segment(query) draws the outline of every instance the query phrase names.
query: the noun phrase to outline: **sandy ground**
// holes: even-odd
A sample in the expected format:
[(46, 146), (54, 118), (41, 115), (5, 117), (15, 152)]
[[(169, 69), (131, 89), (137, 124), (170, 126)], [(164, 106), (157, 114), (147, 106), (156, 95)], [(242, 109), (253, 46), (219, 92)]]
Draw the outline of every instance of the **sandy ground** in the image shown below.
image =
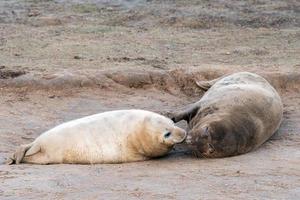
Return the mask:
[(0, 165), (0, 199), (296, 199), (300, 199), (300, 2), (295, 1), (263, 0), (233, 1), (152, 1), (115, 1), (93, 0), (89, 1), (45, 0), (32, 0), (8, 1), (0, 0), (0, 163), (21, 144), (30, 142), (44, 131), (62, 122), (103, 111), (124, 108), (142, 108), (162, 113), (179, 108), (200, 98), (203, 93), (196, 88), (194, 81), (211, 79), (227, 73), (245, 70), (255, 72), (267, 78), (279, 92), (284, 102), (284, 119), (279, 131), (267, 142), (257, 150), (244, 155), (221, 159), (199, 159), (187, 154), (183, 145), (178, 147), (168, 156), (164, 158), (143, 162), (112, 165), (25, 165), (12, 166)]

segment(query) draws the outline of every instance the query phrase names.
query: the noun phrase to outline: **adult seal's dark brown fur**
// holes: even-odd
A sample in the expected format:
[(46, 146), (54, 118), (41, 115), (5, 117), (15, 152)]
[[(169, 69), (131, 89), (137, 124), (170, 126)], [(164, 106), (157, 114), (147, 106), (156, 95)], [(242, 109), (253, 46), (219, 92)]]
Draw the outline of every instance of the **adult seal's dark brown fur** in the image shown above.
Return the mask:
[(197, 156), (213, 158), (232, 156), (242, 154), (250, 151), (258, 147), (271, 137), (279, 127), (282, 119), (283, 109), (281, 99), (276, 91), (265, 79), (258, 75), (247, 72), (240, 72), (218, 79), (206, 82), (197, 82), (198, 86), (207, 91), (199, 101), (189, 106), (183, 111), (172, 115), (172, 119), (175, 123), (181, 120), (186, 120), (190, 128), (186, 142), (188, 146), (195, 152)]

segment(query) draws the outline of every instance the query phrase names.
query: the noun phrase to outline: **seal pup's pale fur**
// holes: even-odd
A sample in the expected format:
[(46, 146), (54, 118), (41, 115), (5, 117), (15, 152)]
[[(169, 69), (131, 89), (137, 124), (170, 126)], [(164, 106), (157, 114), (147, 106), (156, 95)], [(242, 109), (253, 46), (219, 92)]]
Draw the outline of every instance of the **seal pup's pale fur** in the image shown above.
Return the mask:
[(118, 163), (147, 160), (149, 158), (162, 156), (168, 153), (176, 143), (180, 143), (186, 138), (186, 131), (174, 125), (173, 121), (161, 115), (149, 111), (139, 110), (119, 110), (113, 111), (105, 112), (64, 123), (42, 134), (33, 142), (27, 145), (21, 145), (8, 161), (8, 164), (30, 163), (39, 164), (72, 163), (85, 164), (108, 163)]

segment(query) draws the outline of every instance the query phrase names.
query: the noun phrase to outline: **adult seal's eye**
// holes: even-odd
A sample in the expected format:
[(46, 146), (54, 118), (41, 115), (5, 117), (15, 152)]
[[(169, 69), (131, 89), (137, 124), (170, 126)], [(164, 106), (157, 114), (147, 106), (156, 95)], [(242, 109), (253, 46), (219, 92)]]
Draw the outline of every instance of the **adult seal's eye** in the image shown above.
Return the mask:
[(172, 132), (168, 132), (166, 133), (165, 133), (164, 137), (166, 138), (170, 137), (171, 133)]

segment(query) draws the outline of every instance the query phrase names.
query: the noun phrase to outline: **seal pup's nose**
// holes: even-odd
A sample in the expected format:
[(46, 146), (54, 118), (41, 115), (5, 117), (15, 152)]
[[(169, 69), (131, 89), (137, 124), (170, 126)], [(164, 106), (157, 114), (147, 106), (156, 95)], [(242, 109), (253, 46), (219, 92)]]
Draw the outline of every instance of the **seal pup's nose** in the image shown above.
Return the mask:
[(183, 129), (178, 127), (176, 127), (174, 131), (174, 136), (175, 134), (174, 141), (176, 144), (184, 142), (187, 136), (187, 132)]

